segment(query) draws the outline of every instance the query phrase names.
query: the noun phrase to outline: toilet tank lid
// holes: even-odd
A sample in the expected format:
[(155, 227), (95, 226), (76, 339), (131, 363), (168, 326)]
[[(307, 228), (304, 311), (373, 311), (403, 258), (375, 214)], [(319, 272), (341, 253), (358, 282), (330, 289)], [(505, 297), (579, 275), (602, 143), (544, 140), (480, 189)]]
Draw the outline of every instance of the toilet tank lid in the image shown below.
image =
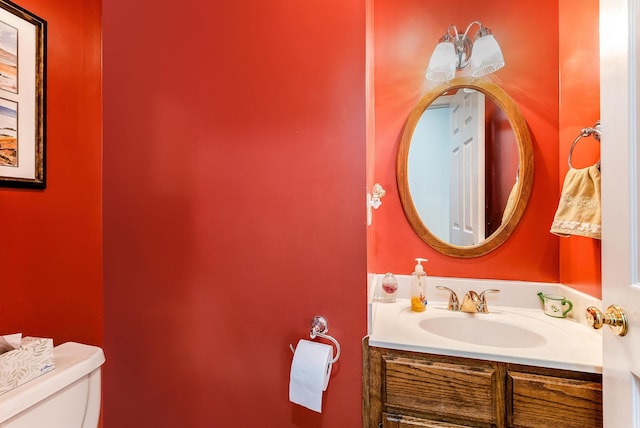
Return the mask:
[(36, 378), (12, 390), (0, 395), (0, 424), (19, 413), (69, 385), (98, 368), (104, 363), (105, 359), (103, 351), (100, 347), (72, 342), (67, 342), (54, 347), (54, 357), (55, 369)]

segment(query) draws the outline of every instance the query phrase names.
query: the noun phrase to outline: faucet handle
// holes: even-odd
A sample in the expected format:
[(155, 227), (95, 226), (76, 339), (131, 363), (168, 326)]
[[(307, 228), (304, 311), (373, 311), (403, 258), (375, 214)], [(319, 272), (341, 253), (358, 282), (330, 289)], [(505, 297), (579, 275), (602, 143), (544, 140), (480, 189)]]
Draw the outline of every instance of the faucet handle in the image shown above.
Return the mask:
[(486, 299), (485, 298), (485, 294), (488, 293), (498, 293), (501, 291), (498, 289), (488, 289), (483, 291), (479, 294), (479, 298), (482, 300)]
[(486, 293), (498, 293), (501, 291), (498, 289), (490, 289), (482, 291), (479, 295), (480, 301), (480, 307), (479, 312), (488, 313), (488, 309), (485, 296)]
[(443, 286), (436, 286), (436, 288), (440, 290), (449, 291), (448, 309), (453, 311), (457, 311), (460, 310), (460, 305), (459, 300), (456, 293), (451, 289), (447, 287)]

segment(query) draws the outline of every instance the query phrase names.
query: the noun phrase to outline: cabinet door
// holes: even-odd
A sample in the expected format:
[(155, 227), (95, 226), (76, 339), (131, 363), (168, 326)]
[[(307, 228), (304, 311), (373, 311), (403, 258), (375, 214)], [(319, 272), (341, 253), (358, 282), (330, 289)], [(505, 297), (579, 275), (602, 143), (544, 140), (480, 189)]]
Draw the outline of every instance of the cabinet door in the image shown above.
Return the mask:
[(602, 428), (602, 389), (600, 383), (586, 380), (570, 379), (559, 377), (509, 371), (507, 375), (507, 419), (509, 427), (518, 428), (554, 427), (573, 428)]
[(504, 392), (501, 392), (502, 377), (499, 364), (477, 361), (467, 364), (465, 360), (458, 360), (454, 363), (442, 360), (432, 356), (419, 358), (404, 358), (397, 355), (383, 355), (385, 377), (383, 387), (384, 393), (383, 402), (387, 410), (391, 409), (405, 409), (431, 417), (436, 415), (440, 418), (457, 422), (478, 423), (499, 426), (504, 423)]
[(382, 428), (417, 428), (421, 427), (426, 428), (470, 428), (467, 426), (460, 425), (437, 421), (433, 421), (401, 415), (385, 413), (383, 415)]

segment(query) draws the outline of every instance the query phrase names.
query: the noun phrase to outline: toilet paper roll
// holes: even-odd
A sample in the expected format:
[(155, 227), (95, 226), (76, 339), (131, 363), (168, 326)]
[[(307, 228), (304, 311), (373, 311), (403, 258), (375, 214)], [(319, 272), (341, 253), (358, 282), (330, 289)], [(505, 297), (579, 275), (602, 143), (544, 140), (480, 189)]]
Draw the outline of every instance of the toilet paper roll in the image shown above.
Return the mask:
[(297, 344), (293, 358), (290, 375), (289, 394), (290, 401), (315, 411), (321, 413), (322, 409), (322, 397), (323, 393), (327, 388), (331, 372), (333, 355), (333, 347), (329, 345), (324, 344), (301, 339)]

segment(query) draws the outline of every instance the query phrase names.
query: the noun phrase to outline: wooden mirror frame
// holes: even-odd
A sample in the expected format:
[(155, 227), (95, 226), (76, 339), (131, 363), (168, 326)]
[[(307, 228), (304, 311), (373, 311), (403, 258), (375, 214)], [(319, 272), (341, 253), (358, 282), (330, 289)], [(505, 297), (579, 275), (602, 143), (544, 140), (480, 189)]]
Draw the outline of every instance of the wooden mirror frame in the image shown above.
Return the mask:
[[(532, 142), (528, 127), (518, 107), (511, 97), (502, 89), (491, 81), (473, 79), (469, 77), (458, 77), (431, 89), (423, 96), (411, 111), (404, 128), (398, 150), (396, 170), (397, 183), (401, 202), (404, 212), (412, 228), (421, 239), (434, 249), (443, 254), (456, 257), (467, 258), (482, 256), (492, 251), (505, 242), (509, 237), (518, 224), (525, 210), (532, 189), (534, 174)], [(478, 244), (469, 246), (454, 245), (444, 241), (436, 236), (425, 226), (416, 209), (410, 193), (407, 170), (409, 149), (414, 131), (419, 120), (426, 109), (440, 96), (446, 92), (457, 88), (472, 88), (485, 94), (506, 114), (515, 136), (518, 148), (519, 161), (518, 174), (518, 181), (516, 201), (511, 212), (494, 233)]]

